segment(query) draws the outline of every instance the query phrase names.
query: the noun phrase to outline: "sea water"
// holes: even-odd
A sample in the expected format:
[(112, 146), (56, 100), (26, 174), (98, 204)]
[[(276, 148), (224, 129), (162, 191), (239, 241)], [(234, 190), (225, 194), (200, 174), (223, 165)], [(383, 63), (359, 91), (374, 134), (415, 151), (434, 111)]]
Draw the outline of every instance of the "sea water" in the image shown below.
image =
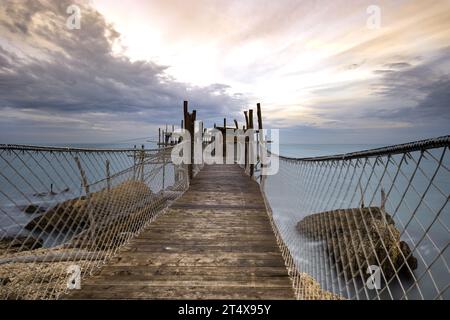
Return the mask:
[[(429, 157), (422, 160), (421, 167), (425, 174), (416, 174), (412, 184), (414, 188), (407, 191), (405, 198), (400, 198), (408, 184), (407, 178), (398, 177), (395, 187), (397, 191), (392, 192), (386, 207), (387, 213), (396, 212), (394, 219), (402, 234), (402, 239), (414, 248), (414, 256), (418, 258), (419, 266), (414, 273), (418, 279), (418, 287), (408, 293), (408, 297), (417, 298), (433, 298), (442, 290), (444, 298), (450, 298), (449, 294), (445, 290), (450, 278), (448, 269), (449, 255), (448, 251), (450, 218), (448, 204), (448, 194), (450, 187), (448, 168), (450, 168), (449, 157), (443, 157), (443, 166), (435, 176), (434, 185), (429, 186), (429, 179), (435, 172), (437, 162)], [(37, 153), (33, 155), (39, 162), (27, 160), (25, 154), (10, 154), (3, 152), (0, 158), (0, 237), (13, 236), (20, 232), (24, 232), (23, 228), (35, 215), (23, 213), (23, 208), (31, 203), (47, 208), (55, 204), (84, 194), (80, 175), (73, 163), (70, 168), (62, 166), (53, 166)], [(308, 261), (311, 257), (301, 250), (302, 246), (295, 243), (306, 244), (310, 250), (317, 251), (323, 243), (310, 243), (299, 235), (294, 227), (301, 219), (310, 214), (340, 208), (358, 207), (360, 199), (356, 196), (351, 202), (347, 199), (331, 198), (326, 201), (327, 205), (317, 205), (326, 195), (319, 192), (305, 199), (300, 199), (305, 187), (325, 190), (319, 181), (302, 181), (297, 168), (281, 163), (280, 173), (269, 179), (265, 190), (274, 214), (274, 219), (284, 233), (282, 236), (289, 239), (293, 256), (300, 265), (311, 266), (311, 272), (325, 289), (347, 296), (353, 295), (364, 284), (339, 286), (325, 255), (320, 260)], [(380, 145), (356, 144), (281, 144), (279, 153), (284, 156), (302, 158), (340, 154), (383, 147)], [(98, 155), (93, 158), (79, 153), (82, 163), (88, 163), (94, 170), (87, 171), (87, 181), (98, 181), (104, 179), (105, 174), (103, 165), (107, 157)], [(156, 148), (155, 144), (144, 140), (110, 144), (73, 144), (64, 146), (87, 148), (133, 148), (135, 144), (139, 149), (143, 143), (146, 148)], [(384, 291), (384, 298), (401, 298), (405, 290), (412, 284), (411, 280), (404, 279), (391, 284), (390, 292)], [(111, 160), (111, 175), (125, 169), (131, 164), (125, 160), (117, 161)], [(379, 206), (380, 198), (378, 194), (365, 199), (367, 205)], [(406, 176), (410, 175), (415, 166), (410, 162), (402, 167)], [(53, 181), (55, 194), (46, 193)], [(168, 171), (165, 178), (173, 180), (173, 171)], [(50, 239), (44, 244), (50, 246), (58, 243)], [(425, 202), (420, 203), (420, 194), (426, 194)], [(430, 151), (436, 158), (440, 157), (441, 152)], [(157, 192), (161, 186), (149, 186)], [(360, 291), (360, 297), (364, 299), (366, 291)], [(374, 190), (376, 186), (369, 186), (368, 193)], [(438, 220), (434, 213), (441, 210)], [(374, 297), (375, 292), (369, 292), (370, 297)], [(332, 197), (333, 193), (329, 192), (327, 196)], [(36, 195), (41, 192), (45, 194)]]
[[(366, 207), (381, 205), (380, 189), (387, 191), (392, 188), (386, 203), (386, 212), (393, 215), (397, 228), (401, 233), (401, 239), (408, 243), (418, 261), (418, 267), (414, 272), (414, 277), (400, 276), (391, 281), (387, 289), (382, 290), (381, 298), (423, 298), (431, 299), (439, 296), (450, 299), (447, 288), (450, 278), (448, 265), (450, 256), (448, 249), (450, 217), (448, 202), (450, 187), (450, 156), (441, 149), (430, 149), (421, 159), (420, 152), (413, 153), (402, 162), (400, 174), (396, 165), (400, 163), (403, 155), (392, 156), (392, 163), (386, 168), (380, 162), (372, 172), (370, 165), (364, 172), (362, 185), (365, 187), (363, 199)], [(323, 288), (345, 296), (354, 296), (357, 291), (360, 298), (376, 298), (376, 291), (367, 290), (362, 282), (336, 276), (332, 263), (324, 253), (317, 250), (324, 247), (324, 243), (313, 243), (302, 237), (295, 228), (298, 222), (308, 215), (329, 210), (355, 208), (360, 206), (361, 200), (357, 180), (339, 174), (340, 166), (323, 171), (323, 177), (304, 174), (308, 170), (281, 160), (279, 173), (266, 180), (265, 191), (273, 212), (275, 221), (296, 262), (319, 281)], [(301, 158), (332, 155), (378, 148), (383, 145), (327, 145), (288, 144), (280, 146), (280, 154), (290, 157)], [(338, 187), (342, 187), (343, 191), (338, 193)], [(355, 171), (360, 174), (362, 169), (360, 168)], [(420, 158), (420, 166), (416, 165)], [(346, 195), (345, 190), (351, 190)], [(433, 176), (433, 183), (429, 182)]]

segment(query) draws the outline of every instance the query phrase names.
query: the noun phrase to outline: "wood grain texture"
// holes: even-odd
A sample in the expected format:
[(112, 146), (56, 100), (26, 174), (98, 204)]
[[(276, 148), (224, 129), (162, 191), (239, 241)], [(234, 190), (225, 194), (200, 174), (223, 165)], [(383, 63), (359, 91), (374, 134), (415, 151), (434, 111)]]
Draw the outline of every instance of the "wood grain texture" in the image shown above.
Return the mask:
[(73, 299), (293, 299), (294, 295), (291, 282), (270, 224), (258, 184), (245, 175), (241, 167), (234, 165), (208, 165), (193, 179), (189, 190), (143, 232), (129, 244), (122, 248), (118, 254), (104, 267), (98, 275), (84, 280), (81, 290), (71, 292), (66, 298)]

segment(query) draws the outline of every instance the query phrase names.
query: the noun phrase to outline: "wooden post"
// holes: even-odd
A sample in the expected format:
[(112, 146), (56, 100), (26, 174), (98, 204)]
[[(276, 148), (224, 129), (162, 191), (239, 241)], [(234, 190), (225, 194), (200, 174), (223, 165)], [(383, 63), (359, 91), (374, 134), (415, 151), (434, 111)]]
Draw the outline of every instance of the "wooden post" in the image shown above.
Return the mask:
[(140, 160), (141, 164), (140, 168), (141, 172), (141, 182), (144, 182), (144, 172), (145, 160), (145, 156), (144, 145), (142, 145), (141, 147), (142, 151), (141, 149)]
[(226, 118), (224, 118), (224, 123), (223, 128), (224, 126), (223, 137), (223, 154), (224, 162), (225, 164), (226, 154), (226, 150), (227, 152), (226, 145)]
[(196, 117), (196, 110), (195, 110), (190, 114), (189, 115), (188, 108), (188, 102), (184, 100), (183, 112), (184, 110), (184, 123), (185, 129), (189, 131), (191, 138), (191, 162), (188, 166), (189, 179), (193, 179), (193, 175), (194, 145), (194, 128)]
[(84, 170), (78, 157), (75, 157), (74, 159), (76, 163), (79, 170), (82, 182), (83, 188), (87, 197), (90, 193), (90, 190), (86, 175)]
[(174, 142), (174, 129), (175, 129), (173, 124), (172, 123), (172, 127), (171, 140), (171, 144), (174, 144), (175, 140)]
[(133, 180), (136, 180), (136, 145), (134, 145), (133, 158)]
[[(236, 135), (235, 134), (233, 143), (234, 157), (234, 162), (235, 164), (238, 159), (237, 150), (237, 144), (238, 140)], [(236, 119), (234, 119), (235, 129), (234, 131), (239, 130), (239, 128), (238, 123)]]
[(380, 208), (382, 212), (385, 212), (386, 197), (386, 194), (384, 188), (381, 188), (381, 201)]
[(159, 128), (158, 131), (158, 148), (160, 148), (161, 144), (161, 128)]
[(107, 182), (107, 186), (108, 192), (111, 188), (111, 183), (110, 178), (111, 180), (110, 171), (110, 162), (107, 158), (106, 163), (106, 174)]
[(168, 125), (166, 122), (165, 129), (164, 142), (164, 146), (167, 147), (168, 143)]
[[(253, 129), (254, 128), (253, 121), (253, 109), (250, 109), (249, 112), (249, 129)], [(252, 163), (250, 163), (249, 168), (249, 173), (252, 178), (254, 174), (254, 165), (253, 161), (254, 159), (252, 157)], [(250, 146), (253, 146), (254, 140), (254, 137), (253, 132), (251, 137), (249, 137), (249, 145), (248, 152), (250, 152)], [(251, 149), (253, 153), (253, 147)], [(250, 142), (250, 138), (251, 140), (251, 145)]]
[[(244, 164), (245, 170), (247, 170), (248, 162), (248, 139), (249, 138), (245, 137), (244, 146)], [(244, 111), (245, 118), (246, 124), (246, 126), (244, 126), (244, 134), (248, 128), (249, 130), (249, 123), (248, 112), (246, 111)]]
[(193, 110), (191, 116), (190, 128), (191, 138), (191, 162), (190, 175), (190, 179), (194, 178), (193, 177), (193, 173), (194, 157), (194, 150), (195, 152), (194, 145), (195, 141), (194, 136), (195, 128), (196, 114), (196, 110)]
[(163, 150), (163, 160), (162, 177), (162, 188), (163, 192), (165, 188), (165, 163), (166, 165), (165, 154), (166, 150)]
[[(86, 198), (89, 204), (90, 196), (90, 190), (87, 178), (84, 170), (78, 157), (74, 157), (74, 159), (80, 172), (80, 174), (82, 181), (83, 186), (86, 194)], [(91, 206), (88, 206), (89, 231), (93, 240), (95, 237), (95, 231), (94, 233), (95, 227), (95, 221), (92, 213)]]
[(246, 124), (246, 128), (249, 128), (249, 123), (248, 112), (246, 111), (244, 111), (245, 118)]
[(260, 103), (257, 103), (257, 113), (258, 125), (258, 129), (261, 130), (263, 129), (262, 122), (261, 107)]
[[(263, 129), (262, 116), (261, 111), (261, 107), (260, 103), (257, 103), (257, 110), (258, 128), (259, 132), (258, 133), (259, 138), (259, 142), (263, 143), (264, 139)], [(260, 182), (262, 186), (264, 186), (264, 182), (262, 173), (262, 169), (264, 166), (263, 161), (262, 163), (262, 159), (260, 156), (261, 165), (260, 178)], [(260, 151), (261, 149), (258, 143), (258, 155), (260, 155)]]

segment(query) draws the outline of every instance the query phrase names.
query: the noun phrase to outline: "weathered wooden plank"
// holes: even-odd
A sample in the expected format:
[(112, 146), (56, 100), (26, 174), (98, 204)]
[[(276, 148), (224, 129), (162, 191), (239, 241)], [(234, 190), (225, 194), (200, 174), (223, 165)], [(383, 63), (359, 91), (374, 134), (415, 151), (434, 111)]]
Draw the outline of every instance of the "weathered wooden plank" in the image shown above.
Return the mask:
[(263, 279), (256, 277), (251, 278), (229, 279), (217, 276), (213, 278), (198, 276), (195, 279), (193, 276), (177, 277), (167, 278), (169, 277), (153, 277), (150, 279), (144, 276), (137, 276), (124, 275), (120, 276), (110, 277), (107, 279), (102, 278), (104, 277), (92, 278), (88, 285), (92, 287), (109, 285), (114, 286), (121, 286), (133, 291), (133, 287), (141, 286), (152, 287), (207, 287), (229, 287), (274, 288), (287, 288), (291, 289), (291, 285), (284, 277), (272, 278), (267, 277)]
[(286, 277), (286, 272), (285, 268), (279, 267), (256, 266), (250, 267), (222, 266), (219, 267), (215, 266), (191, 267), (167, 266), (162, 267), (154, 266), (123, 266), (107, 265), (102, 270), (102, 275), (96, 277), (123, 275), (152, 277), (185, 277), (183, 276), (192, 277), (198, 276), (227, 278), (231, 276), (236, 279), (240, 276), (245, 278), (250, 277)]
[(131, 288), (118, 285), (114, 286), (108, 285), (99, 286), (101, 285), (84, 285), (80, 291), (74, 292), (71, 296), (72, 299), (172, 299), (176, 298), (185, 299), (265, 299), (273, 300), (280, 299), (292, 299), (294, 294), (285, 288), (273, 288), (257, 287), (253, 288), (243, 287), (224, 287), (216, 288), (200, 286), (198, 287), (164, 287), (158, 288), (146, 286), (135, 286)]

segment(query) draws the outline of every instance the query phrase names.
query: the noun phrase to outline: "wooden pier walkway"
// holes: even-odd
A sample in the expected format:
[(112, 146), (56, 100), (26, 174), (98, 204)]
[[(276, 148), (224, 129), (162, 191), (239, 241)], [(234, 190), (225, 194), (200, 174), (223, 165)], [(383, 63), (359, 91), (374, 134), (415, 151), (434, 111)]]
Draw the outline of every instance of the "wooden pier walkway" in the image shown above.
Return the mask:
[(121, 249), (115, 258), (103, 267), (99, 275), (87, 279), (82, 282), (82, 289), (74, 291), (67, 297), (75, 299), (293, 299), (294, 295), (291, 282), (288, 276), (285, 264), (271, 228), (262, 196), (257, 183), (247, 176), (238, 165), (213, 165), (207, 166), (192, 180), (189, 190), (128, 245)]

